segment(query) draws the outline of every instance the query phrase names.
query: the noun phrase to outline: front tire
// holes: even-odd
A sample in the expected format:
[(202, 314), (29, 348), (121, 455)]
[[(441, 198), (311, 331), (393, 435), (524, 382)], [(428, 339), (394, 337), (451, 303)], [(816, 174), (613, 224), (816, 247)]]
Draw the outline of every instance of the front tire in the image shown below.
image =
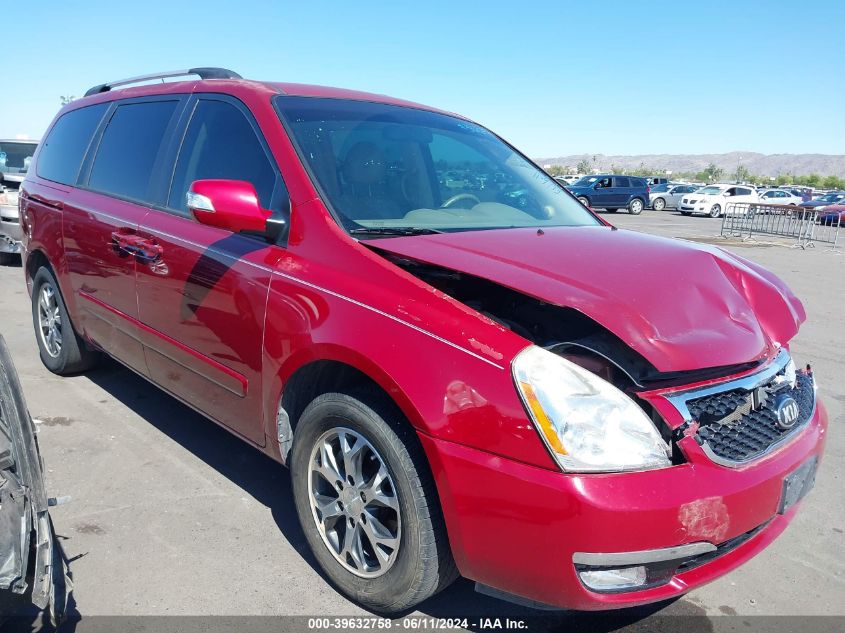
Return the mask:
[(59, 375), (70, 375), (84, 371), (92, 367), (98, 359), (97, 353), (89, 349), (85, 343), (76, 333), (71, 322), (59, 287), (51, 271), (45, 267), (40, 267), (33, 280), (32, 297), (32, 311), (33, 323), (41, 360), (50, 371)]
[(587, 197), (577, 197), (578, 201), (584, 206), (588, 208), (590, 208), (590, 203)]
[(719, 204), (714, 204), (711, 208), (709, 212), (709, 216), (712, 218), (719, 218), (722, 214), (721, 208)]
[(653, 203), (653, 209), (656, 211), (663, 211), (666, 207), (666, 203), (664, 199), (662, 198), (656, 198)]
[(291, 457), (292, 483), (296, 509), (306, 539), (320, 566), (340, 592), (369, 609), (383, 613), (402, 612), (423, 601), (452, 582), (457, 574), (450, 550), (436, 490), (422, 448), (416, 435), (390, 400), (378, 393), (365, 393), (355, 397), (337, 392), (318, 396), (303, 412), (296, 427)]

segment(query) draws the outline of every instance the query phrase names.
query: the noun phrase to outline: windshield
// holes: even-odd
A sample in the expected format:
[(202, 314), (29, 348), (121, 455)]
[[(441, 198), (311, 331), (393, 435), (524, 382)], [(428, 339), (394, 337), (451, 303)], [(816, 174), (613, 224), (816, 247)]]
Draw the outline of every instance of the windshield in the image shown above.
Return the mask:
[(826, 202), (835, 202), (840, 200), (843, 196), (843, 194), (827, 194), (816, 199), (819, 201)]
[(670, 185), (666, 184), (658, 184), (658, 185), (651, 187), (651, 192), (654, 193), (659, 193), (668, 191), (670, 187)]
[(695, 193), (714, 195), (722, 194), (722, 189), (718, 187), (704, 187), (700, 189)]
[(32, 156), (36, 147), (36, 143), (26, 143), (18, 142), (0, 141), (0, 172), (8, 174), (24, 174), (28, 170)]
[(414, 108), (340, 99), (278, 96), (275, 100), (276, 106), (337, 219), (347, 230), (409, 228), (437, 231), (522, 227), (600, 225), (599, 221), (553, 179), (484, 128), (455, 117)]

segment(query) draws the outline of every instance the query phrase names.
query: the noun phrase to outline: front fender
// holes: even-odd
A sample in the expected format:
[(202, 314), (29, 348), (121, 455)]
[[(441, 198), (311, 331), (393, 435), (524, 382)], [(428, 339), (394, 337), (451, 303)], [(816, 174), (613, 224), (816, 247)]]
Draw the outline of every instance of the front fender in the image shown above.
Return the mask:
[[(474, 351), (479, 342), (469, 335), (463, 345), (445, 339), (417, 324), (375, 308), (317, 285), (287, 276), (274, 275), (269, 293), (265, 337), (265, 421), (273, 425), (286, 380), (300, 368), (317, 360), (331, 360), (344, 363), (367, 375), (391, 396), (417, 431), (424, 434), (551, 469), (555, 467), (523, 408), (513, 384), (509, 365), (512, 355), (501, 353), (499, 360), (490, 360), (487, 349)], [(275, 436), (275, 428), (267, 428), (266, 432)], [(436, 303), (432, 303), (431, 310), (436, 312)]]

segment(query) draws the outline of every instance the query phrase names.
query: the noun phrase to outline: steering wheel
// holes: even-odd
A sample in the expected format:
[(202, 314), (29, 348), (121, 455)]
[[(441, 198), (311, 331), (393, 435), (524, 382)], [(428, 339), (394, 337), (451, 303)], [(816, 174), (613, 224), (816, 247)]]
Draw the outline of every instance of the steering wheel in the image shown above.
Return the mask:
[(448, 199), (442, 204), (440, 208), (448, 208), (453, 204), (459, 201), (467, 199), (475, 201), (476, 204), (480, 204), (480, 201), (475, 195), (467, 193), (463, 193), (452, 196)]

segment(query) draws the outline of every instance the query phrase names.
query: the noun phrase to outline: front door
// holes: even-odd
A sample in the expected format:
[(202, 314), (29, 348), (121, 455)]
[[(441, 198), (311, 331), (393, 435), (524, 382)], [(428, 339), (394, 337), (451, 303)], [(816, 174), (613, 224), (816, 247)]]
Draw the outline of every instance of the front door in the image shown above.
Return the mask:
[(591, 206), (600, 208), (604, 208), (612, 205), (613, 198), (612, 177), (604, 177), (594, 184), (593, 192), (590, 197)]
[(70, 281), (77, 299), (78, 327), (99, 347), (142, 374), (147, 374), (143, 350), (138, 335), (138, 313), (135, 289), (135, 271), (137, 263), (147, 255), (138, 235), (138, 228), (149, 209), (147, 202), (166, 133), (174, 126), (179, 98), (116, 103), (106, 116), (106, 122), (95, 153), (83, 167), (82, 188), (74, 188), (65, 199), (63, 217), (64, 247)]
[(176, 163), (165, 208), (151, 210), (141, 223), (140, 236), (154, 243), (159, 254), (156, 260), (137, 265), (137, 288), (140, 319), (146, 328), (143, 337), (149, 373), (155, 382), (178, 397), (257, 444), (264, 445), (262, 410), (262, 345), (266, 303), (273, 265), (284, 251), (260, 237), (236, 234), (198, 223), (187, 210), (184, 197), (193, 181), (207, 179), (247, 180), (253, 184), (263, 207), (272, 210), (285, 199), (283, 183), (258, 127), (248, 110), (241, 103), (224, 96), (195, 97), (188, 109), (193, 109)]

